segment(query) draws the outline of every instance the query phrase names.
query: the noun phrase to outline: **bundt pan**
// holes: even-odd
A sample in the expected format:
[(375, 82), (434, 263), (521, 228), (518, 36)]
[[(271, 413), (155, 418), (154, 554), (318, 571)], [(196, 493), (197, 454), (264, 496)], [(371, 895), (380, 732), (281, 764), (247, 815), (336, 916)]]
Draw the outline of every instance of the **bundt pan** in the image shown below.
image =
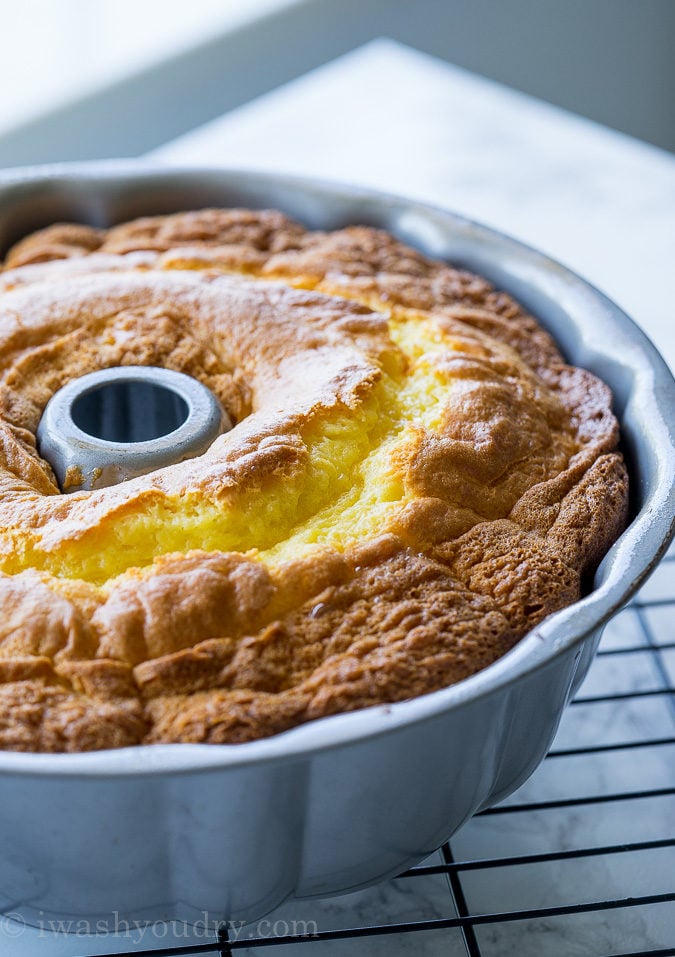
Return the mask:
[(445, 211), (373, 192), (267, 174), (210, 170), (170, 170), (140, 165), (109, 163), (11, 171), (0, 175), (0, 249), (44, 225), (65, 220), (105, 226), (135, 217), (212, 206), (276, 207), (312, 227), (328, 229), (360, 222), (382, 227), (424, 252), (482, 274), (513, 295), (551, 332), (570, 361), (594, 372), (612, 387), (632, 482), (632, 522), (604, 559), (584, 599), (546, 619), (495, 664), (454, 686), (408, 701), (318, 720), (271, 738), (238, 745), (158, 745), (79, 754), (0, 753), (0, 910), (37, 924), (53, 917), (95, 920), (98, 929), (127, 920), (235, 920), (254, 919), (289, 897), (337, 894), (391, 877), (428, 855), (476, 812), (507, 797), (532, 773), (549, 749), (564, 708), (586, 674), (604, 626), (653, 569), (672, 537), (675, 463), (675, 381), (651, 343), (611, 301), (562, 266), (511, 239)]

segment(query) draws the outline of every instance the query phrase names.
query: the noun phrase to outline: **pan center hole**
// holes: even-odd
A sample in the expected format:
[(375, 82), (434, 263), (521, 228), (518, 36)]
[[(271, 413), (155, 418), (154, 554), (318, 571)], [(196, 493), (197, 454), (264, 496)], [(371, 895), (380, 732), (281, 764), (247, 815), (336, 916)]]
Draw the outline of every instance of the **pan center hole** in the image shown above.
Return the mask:
[(111, 442), (122, 444), (150, 441), (171, 434), (185, 422), (189, 414), (188, 404), (180, 395), (169, 388), (140, 380), (130, 379), (101, 384), (77, 397), (71, 407), (71, 416), (76, 426), (92, 437)]

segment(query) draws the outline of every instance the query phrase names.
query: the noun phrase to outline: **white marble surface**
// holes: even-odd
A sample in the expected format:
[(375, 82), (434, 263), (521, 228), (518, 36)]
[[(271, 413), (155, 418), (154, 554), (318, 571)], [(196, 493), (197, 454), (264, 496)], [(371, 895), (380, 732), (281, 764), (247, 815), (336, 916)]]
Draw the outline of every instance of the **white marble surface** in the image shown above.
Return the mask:
[(541, 249), (578, 271), (617, 301), (643, 327), (675, 367), (675, 319), (671, 286), (675, 269), (675, 156), (395, 43), (383, 39), (359, 49), (171, 143), (151, 155), (168, 162), (215, 164), (245, 168), (277, 170), (362, 184), (437, 203), (498, 228)]
[[(379, 42), (340, 60), (166, 147), (159, 154), (164, 160), (278, 169), (358, 182), (441, 203), (516, 235), (568, 263), (619, 301), (647, 330), (675, 366), (675, 316), (669, 299), (675, 266), (675, 158), (391, 43)], [(451, 842), (455, 860), (480, 860), (652, 841), (674, 836), (675, 794), (480, 816), (469, 822)], [(675, 891), (674, 847), (464, 871), (462, 882), (471, 913), (487, 913)], [(675, 947), (675, 903), (481, 925), (475, 932), (483, 957), (587, 957)], [(670, 561), (646, 584), (640, 599), (658, 604), (625, 610), (608, 628), (601, 649), (613, 653), (597, 657), (580, 698), (661, 689), (675, 680), (675, 655), (666, 649), (659, 658), (649, 648), (643, 620), (661, 645), (675, 640), (675, 561)], [(505, 806), (675, 787), (675, 745), (551, 757)], [(285, 905), (269, 918), (291, 928), (293, 920), (315, 921), (319, 930), (454, 917), (456, 909), (446, 874), (421, 873), (340, 898)], [(619, 742), (641, 742), (675, 735), (675, 710), (671, 695), (660, 694), (572, 705), (563, 720), (554, 748), (601, 747)], [(76, 938), (5, 926), (17, 936), (0, 935), (0, 953), (15, 957), (92, 955), (205, 941), (182, 927), (145, 933), (141, 938)], [(440, 928), (421, 932), (283, 947), (286, 957), (367, 955), (449, 957), (467, 953), (458, 928)], [(266, 951), (252, 948), (242, 952), (252, 957)], [(255, 927), (238, 931), (243, 940)]]

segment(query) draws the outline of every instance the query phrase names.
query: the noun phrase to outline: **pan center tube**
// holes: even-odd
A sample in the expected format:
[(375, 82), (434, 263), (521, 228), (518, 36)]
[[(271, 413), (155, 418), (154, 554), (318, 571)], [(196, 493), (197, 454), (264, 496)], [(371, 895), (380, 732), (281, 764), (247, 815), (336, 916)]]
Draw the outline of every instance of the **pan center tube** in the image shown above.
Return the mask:
[(46, 405), (36, 433), (39, 454), (50, 463), (62, 493), (92, 490), (113, 485), (199, 455), (204, 453), (221, 433), (232, 428), (232, 423), (216, 396), (205, 386), (191, 376), (159, 367), (141, 366), (123, 366), (100, 370), (72, 380), (56, 392)]

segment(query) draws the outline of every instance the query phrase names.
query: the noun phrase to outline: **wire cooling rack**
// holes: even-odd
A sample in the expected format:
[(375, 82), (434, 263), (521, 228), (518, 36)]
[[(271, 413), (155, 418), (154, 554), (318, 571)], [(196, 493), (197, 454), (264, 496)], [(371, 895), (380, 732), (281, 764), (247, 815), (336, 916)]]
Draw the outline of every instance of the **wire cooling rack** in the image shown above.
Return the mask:
[[(336, 957), (343, 954), (472, 957), (564, 957), (675, 956), (675, 551), (673, 547), (642, 591), (607, 628), (589, 676), (564, 717), (552, 751), (532, 778), (503, 804), (479, 814), (427, 861), (390, 882), (336, 899), (287, 903), (256, 925), (211, 927), (208, 938), (188, 929), (160, 925), (134, 943), (114, 937), (72, 941), (64, 950), (63, 934), (57, 954), (125, 954), (129, 957), (185, 957), (198, 954), (258, 956), (277, 946), (285, 957)], [(40, 954), (50, 955), (49, 940), (41, 940)]]

